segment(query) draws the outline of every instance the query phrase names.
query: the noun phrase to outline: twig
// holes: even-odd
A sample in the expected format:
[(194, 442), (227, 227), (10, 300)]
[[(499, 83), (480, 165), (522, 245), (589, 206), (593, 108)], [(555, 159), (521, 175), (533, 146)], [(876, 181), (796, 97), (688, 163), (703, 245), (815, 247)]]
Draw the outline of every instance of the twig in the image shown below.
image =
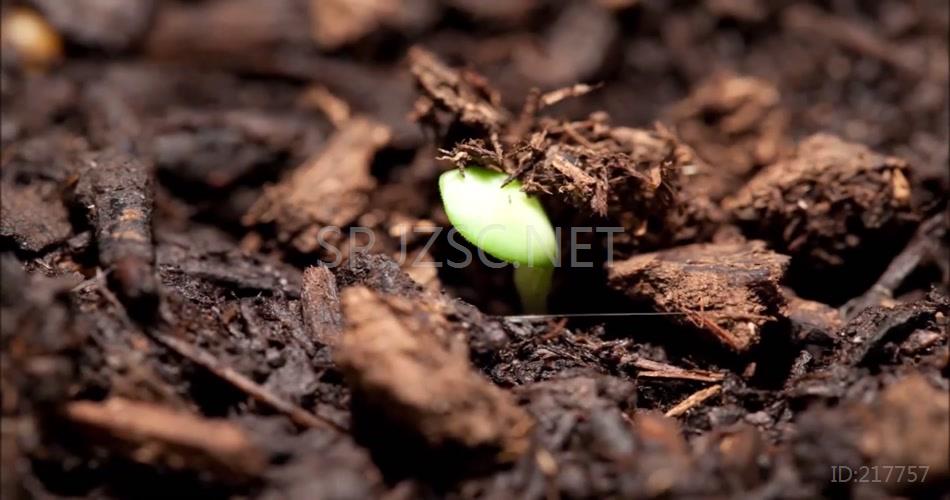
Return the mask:
[[(877, 304), (884, 298), (891, 298), (893, 294), (910, 275), (924, 264), (932, 262), (937, 264), (943, 270), (947, 269), (941, 256), (940, 239), (945, 238), (946, 230), (943, 224), (944, 213), (939, 213), (926, 220), (919, 226), (915, 235), (902, 251), (894, 258), (875, 284), (862, 295), (848, 302), (841, 308), (847, 320), (853, 319), (856, 315), (865, 309)], [(949, 272), (944, 271), (945, 275)]]
[(496, 318), (511, 321), (533, 321), (554, 319), (561, 318), (576, 318), (581, 317), (586, 318), (615, 317), (650, 316), (680, 316), (688, 314), (683, 312), (615, 312), (613, 313), (576, 313), (544, 314), (512, 315), (494, 316)]
[[(349, 431), (330, 420), (316, 415), (289, 401), (278, 396), (232, 368), (224, 365), (210, 353), (198, 347), (164, 333), (151, 329), (145, 329), (148, 336), (157, 342), (174, 351), (183, 357), (203, 367), (257, 401), (271, 407), (287, 416), (292, 422), (303, 427), (320, 428), (329, 428), (345, 433)], [(130, 327), (135, 327), (122, 304), (106, 285), (97, 288), (109, 302), (113, 304), (120, 318)], [(166, 323), (172, 323), (166, 318)]]
[(705, 382), (712, 382), (721, 381), (724, 377), (720, 374), (705, 374), (696, 372), (684, 371), (644, 371), (637, 374), (637, 378), (663, 378), (674, 379), (691, 380)]
[(721, 385), (718, 384), (698, 391), (694, 393), (676, 405), (665, 413), (665, 416), (670, 417), (675, 417), (679, 416), (708, 399), (718, 394), (721, 390)]
[(646, 359), (637, 359), (630, 364), (642, 371), (636, 375), (640, 378), (667, 378), (699, 381), (706, 382), (718, 382), (724, 379), (724, 374), (701, 370), (690, 370)]
[(304, 427), (321, 428), (330, 428), (342, 432), (348, 432), (343, 428), (326, 418), (318, 416), (285, 399), (281, 398), (232, 368), (221, 363), (210, 353), (198, 347), (164, 333), (150, 332), (151, 337), (163, 345), (174, 351), (183, 357), (203, 367), (256, 400), (284, 414), (293, 422)]
[(96, 268), (94, 276), (81, 282), (69, 290), (73, 293), (83, 291), (88, 287), (95, 285), (96, 286), (100, 286), (111, 271), (110, 269), (103, 270), (102, 268)]
[(551, 106), (560, 102), (568, 98), (574, 98), (583, 96), (604, 86), (599, 83), (595, 85), (591, 85), (579, 83), (571, 86), (558, 89), (540, 95), (539, 100), (539, 109)]

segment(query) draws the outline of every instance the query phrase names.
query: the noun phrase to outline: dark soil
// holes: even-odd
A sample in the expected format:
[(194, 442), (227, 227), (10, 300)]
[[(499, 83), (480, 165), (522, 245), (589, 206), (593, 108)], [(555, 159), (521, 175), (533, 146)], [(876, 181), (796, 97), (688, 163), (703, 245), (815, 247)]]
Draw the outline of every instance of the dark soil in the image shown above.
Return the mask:
[[(2, 498), (16, 498), (761, 498), (934, 498), (950, 492), (950, 264), (948, 42), (950, 11), (945, 1), (363, 0), (2, 0), (0, 201)], [(540, 198), (558, 229), (618, 227), (618, 233), (579, 232), (582, 262), (557, 269), (548, 317), (521, 317), (510, 268), (412, 265), (458, 259), (447, 228), (436, 185), (440, 172), (473, 164), (500, 170)]]

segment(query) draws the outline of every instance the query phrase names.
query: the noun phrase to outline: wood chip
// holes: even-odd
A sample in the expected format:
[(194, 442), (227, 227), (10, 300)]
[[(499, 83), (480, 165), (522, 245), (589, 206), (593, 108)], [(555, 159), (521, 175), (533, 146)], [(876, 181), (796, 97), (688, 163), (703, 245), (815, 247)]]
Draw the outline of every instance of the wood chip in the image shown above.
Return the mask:
[(28, 186), (19, 186), (14, 183), (4, 182), (0, 191), (0, 235), (13, 239), (22, 250), (37, 252), (54, 244), (63, 242), (71, 236), (72, 228), (69, 222), (69, 214), (60, 197), (60, 193), (56, 186), (45, 183), (36, 182)]
[(609, 281), (612, 287), (625, 293), (632, 298), (649, 302), (659, 311), (684, 313), (670, 318), (709, 334), (734, 351), (745, 351), (758, 342), (763, 328), (780, 320), (784, 314), (785, 300), (778, 285), (788, 264), (788, 257), (766, 250), (762, 242), (733, 243), (689, 245), (659, 252), (640, 255), (609, 266)]
[(724, 379), (724, 374), (703, 370), (690, 370), (663, 363), (641, 358), (634, 360), (631, 364), (642, 371), (637, 373), (637, 378), (663, 378), (689, 380), (708, 382), (717, 382)]
[(714, 385), (696, 392), (685, 399), (666, 412), (664, 416), (672, 418), (677, 417), (685, 413), (689, 410), (701, 404), (708, 399), (715, 396), (720, 393), (722, 386), (720, 385)]
[(337, 289), (335, 276), (325, 266), (306, 268), (303, 277), (303, 289), (301, 300), (304, 320), (309, 328), (314, 339), (325, 345), (336, 345), (342, 333), (343, 327), (343, 319), (339, 295)]
[(467, 449), (471, 452), (489, 452), (499, 460), (510, 460), (526, 451), (533, 420), (514, 401), (510, 394), (493, 385), (474, 370), (469, 361), (465, 342), (436, 308), (436, 301), (411, 301), (401, 297), (380, 295), (360, 285), (343, 291), (342, 301), (347, 327), (335, 357), (353, 391), (354, 409), (356, 421), (366, 421), (368, 426), (375, 428), (393, 426), (412, 435), (419, 436), (431, 450)]
[[(877, 154), (861, 144), (848, 142), (830, 134), (816, 134), (801, 142), (794, 157), (765, 168), (732, 197), (726, 199), (723, 204), (741, 226), (747, 237), (766, 240), (776, 250), (791, 255), (797, 272), (790, 274), (801, 282), (813, 277), (814, 287), (827, 291), (850, 286), (851, 290), (840, 294), (849, 298), (873, 284), (873, 280), (910, 237), (916, 222), (914, 212), (901, 181), (895, 190), (894, 176), (909, 169), (907, 162), (898, 158)], [(808, 295), (825, 298), (821, 290), (815, 290)]]
[(329, 244), (332, 234), (320, 235), (322, 228), (344, 228), (354, 222), (367, 208), (369, 192), (375, 187), (375, 181), (370, 172), (371, 163), (377, 151), (389, 142), (390, 132), (388, 128), (367, 118), (353, 118), (331, 137), (325, 147), (278, 184), (267, 188), (243, 219), (246, 225), (274, 223), (277, 227), (279, 240), (290, 243), (300, 252), (312, 252), (320, 248), (321, 238)]
[(207, 419), (195, 415), (150, 404), (114, 397), (102, 402), (79, 401), (67, 404), (63, 410), (64, 417), (88, 437), (92, 443), (103, 444), (130, 459), (145, 464), (162, 465), (176, 469), (209, 470), (229, 479), (248, 479), (260, 475), (268, 465), (264, 453), (253, 445), (241, 428), (228, 421)]

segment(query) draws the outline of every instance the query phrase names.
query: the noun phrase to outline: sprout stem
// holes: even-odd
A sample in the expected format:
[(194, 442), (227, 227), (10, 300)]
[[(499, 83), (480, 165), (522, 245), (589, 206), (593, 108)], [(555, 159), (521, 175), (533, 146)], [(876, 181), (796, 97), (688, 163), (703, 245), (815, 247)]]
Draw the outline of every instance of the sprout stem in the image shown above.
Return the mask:
[(517, 265), (514, 271), (514, 283), (519, 294), (524, 311), (530, 314), (541, 314), (546, 313), (548, 293), (551, 287), (553, 267), (545, 266), (537, 266)]
[(558, 247), (555, 231), (540, 201), (535, 197), (523, 192), (521, 183), (515, 179), (505, 185), (506, 174), (480, 167), (473, 166), (465, 169), (464, 175), (460, 170), (447, 171), (439, 177), (439, 187), (448, 219), (465, 239), (494, 257), (516, 265), (514, 279), (524, 310), (531, 313), (545, 313), (547, 296), (550, 288)]

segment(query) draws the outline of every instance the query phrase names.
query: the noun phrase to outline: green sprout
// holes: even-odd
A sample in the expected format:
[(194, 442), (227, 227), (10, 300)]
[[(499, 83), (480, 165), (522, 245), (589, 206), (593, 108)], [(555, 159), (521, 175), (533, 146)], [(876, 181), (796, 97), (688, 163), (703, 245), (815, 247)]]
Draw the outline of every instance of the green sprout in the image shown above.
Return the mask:
[(443, 173), (439, 180), (439, 188), (447, 216), (458, 232), (468, 241), (491, 256), (515, 265), (514, 281), (524, 309), (529, 312), (544, 312), (558, 249), (553, 226), (538, 199), (523, 192), (521, 183), (514, 179), (505, 185), (506, 174), (478, 167), (467, 167), (464, 171), (454, 170)]

